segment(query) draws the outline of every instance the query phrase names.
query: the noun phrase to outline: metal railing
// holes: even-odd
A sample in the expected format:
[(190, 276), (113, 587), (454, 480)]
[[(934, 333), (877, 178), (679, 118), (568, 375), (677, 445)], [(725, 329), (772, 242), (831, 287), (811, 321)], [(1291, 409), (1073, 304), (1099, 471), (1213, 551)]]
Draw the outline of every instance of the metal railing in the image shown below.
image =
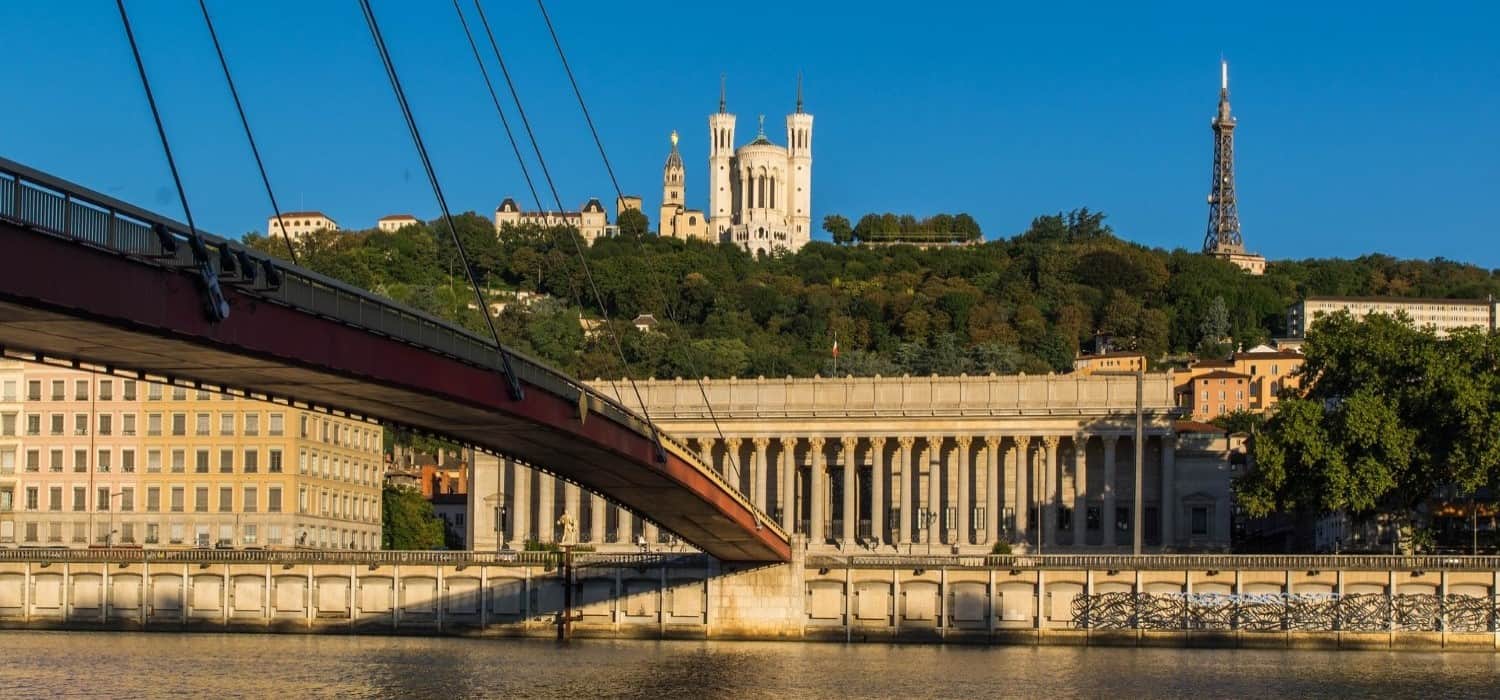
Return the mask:
[(1125, 554), (1050, 554), (1046, 555), (1018, 555), (888, 556), (866, 555), (846, 556), (812, 555), (806, 559), (807, 567), (894, 568), (978, 568), (1012, 570), (1132, 571), (1136, 570), (1197, 571), (1268, 570), (1302, 572), (1349, 570), (1386, 571), (1434, 571), (1451, 570), (1474, 571), (1500, 571), (1500, 556), (1410, 555), (1245, 555), (1223, 554), (1165, 554), (1136, 556)]
[[(152, 265), (184, 270), (195, 264), (187, 240), (187, 225), (0, 157), (0, 218)], [(272, 286), (264, 282), (234, 284), (239, 292), (385, 336), (497, 373), (503, 373), (502, 356), (492, 341), (439, 318), (281, 260), (251, 252), (256, 263), (272, 266), (280, 273), (280, 284)], [(690, 463), (749, 510), (755, 510), (751, 503), (684, 444), (651, 428), (645, 418), (608, 396), (531, 357), (505, 347), (518, 380), (575, 402), (585, 399), (589, 410), (648, 437), (658, 436), (673, 454)], [(200, 231), (215, 270), (224, 275), (219, 266), (219, 252), (224, 248), (251, 253), (236, 243)], [(152, 228), (163, 225), (179, 243), (174, 254), (167, 254)], [(785, 538), (777, 524), (762, 516), (760, 524)]]

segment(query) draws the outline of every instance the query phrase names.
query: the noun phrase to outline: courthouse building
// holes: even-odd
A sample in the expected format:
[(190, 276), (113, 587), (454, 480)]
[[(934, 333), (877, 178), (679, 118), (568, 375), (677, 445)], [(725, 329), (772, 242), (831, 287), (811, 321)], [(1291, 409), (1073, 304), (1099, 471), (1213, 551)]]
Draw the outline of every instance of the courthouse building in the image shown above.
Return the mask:
[(0, 374), (0, 546), (305, 547), (379, 549), (381, 527), (381, 428), (375, 425), (228, 394), (93, 373), (47, 364), (6, 362)]
[[(987, 553), (1000, 541), (1024, 549), (1095, 551), (1128, 547), (1133, 539), (1135, 377), (1126, 376), (1026, 376), (719, 380), (704, 381), (713, 417), (696, 382), (679, 380), (636, 382), (650, 415), (666, 434), (688, 446), (785, 530), (805, 535), (814, 550), (860, 553)], [(1144, 375), (1143, 539), (1152, 549), (1227, 548), (1231, 522), (1231, 448), (1214, 427), (1194, 423), (1179, 431), (1172, 373)], [(680, 546), (649, 522), (641, 522), (600, 499), (522, 464), (480, 456), (471, 483), (468, 541), (481, 550), (563, 538), (565, 512), (578, 524), (570, 540), (605, 548), (660, 549)], [(627, 406), (640, 407), (628, 383), (596, 380), (591, 385)]]

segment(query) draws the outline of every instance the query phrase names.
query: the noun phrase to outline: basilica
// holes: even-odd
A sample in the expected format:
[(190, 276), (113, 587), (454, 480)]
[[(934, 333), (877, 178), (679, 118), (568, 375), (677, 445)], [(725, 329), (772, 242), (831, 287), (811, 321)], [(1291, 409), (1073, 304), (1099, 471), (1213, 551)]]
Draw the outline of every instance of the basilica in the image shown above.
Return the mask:
[(685, 190), (685, 169), (677, 145), (677, 133), (672, 133), (672, 149), (664, 166), (663, 197), (658, 219), (660, 235), (734, 243), (752, 254), (798, 250), (811, 239), (811, 147), (813, 116), (804, 111), (799, 80), (795, 112), (786, 117), (786, 146), (775, 144), (766, 135), (763, 115), (760, 119), (756, 139), (735, 147), (736, 116), (728, 111), (722, 85), (719, 110), (709, 117), (710, 138), (709, 179), (709, 205), (707, 211), (687, 208)]

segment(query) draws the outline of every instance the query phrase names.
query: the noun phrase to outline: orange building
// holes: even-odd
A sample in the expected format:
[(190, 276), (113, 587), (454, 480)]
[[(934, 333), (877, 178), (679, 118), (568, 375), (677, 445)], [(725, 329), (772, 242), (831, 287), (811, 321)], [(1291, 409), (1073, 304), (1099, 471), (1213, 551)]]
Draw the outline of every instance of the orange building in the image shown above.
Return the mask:
[[(1180, 375), (1181, 381), (1175, 388), (1178, 406), (1190, 408), (1195, 420), (1203, 420), (1221, 414), (1217, 411), (1221, 406), (1234, 405), (1236, 401), (1229, 399), (1228, 405), (1218, 401), (1218, 383), (1210, 387), (1212, 405), (1205, 413), (1203, 389), (1197, 386), (1197, 379), (1210, 374), (1225, 373), (1243, 376), (1245, 380), (1245, 399), (1240, 409), (1256, 413), (1263, 413), (1273, 408), (1284, 391), (1297, 392), (1301, 387), (1301, 378), (1295, 374), (1306, 358), (1296, 351), (1279, 350), (1263, 345), (1247, 351), (1233, 353), (1227, 360), (1204, 360), (1196, 362)], [(1226, 408), (1224, 412), (1233, 412), (1236, 408)]]
[(1190, 381), (1190, 395), (1192, 399), (1192, 413), (1195, 420), (1206, 421), (1215, 417), (1238, 411), (1249, 410), (1248, 392), (1251, 376), (1224, 370), (1216, 370), (1192, 377)]
[(1143, 354), (1134, 352), (1108, 352), (1095, 354), (1078, 356), (1073, 363), (1073, 373), (1086, 376), (1098, 371), (1121, 372), (1134, 372), (1146, 370), (1146, 358)]

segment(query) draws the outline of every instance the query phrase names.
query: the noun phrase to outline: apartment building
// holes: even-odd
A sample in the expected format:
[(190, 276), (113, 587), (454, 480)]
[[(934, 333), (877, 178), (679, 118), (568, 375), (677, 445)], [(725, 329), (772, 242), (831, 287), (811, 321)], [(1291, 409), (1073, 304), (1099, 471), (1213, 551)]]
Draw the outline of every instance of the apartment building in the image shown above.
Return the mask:
[(0, 403), (0, 432), (15, 424), (17, 436), (4, 435), (0, 455), (0, 546), (295, 547), (374, 549), (380, 548), (381, 430), (379, 426), (234, 395), (98, 374), (43, 363), (0, 366), (0, 401), (14, 381), (17, 401)]

